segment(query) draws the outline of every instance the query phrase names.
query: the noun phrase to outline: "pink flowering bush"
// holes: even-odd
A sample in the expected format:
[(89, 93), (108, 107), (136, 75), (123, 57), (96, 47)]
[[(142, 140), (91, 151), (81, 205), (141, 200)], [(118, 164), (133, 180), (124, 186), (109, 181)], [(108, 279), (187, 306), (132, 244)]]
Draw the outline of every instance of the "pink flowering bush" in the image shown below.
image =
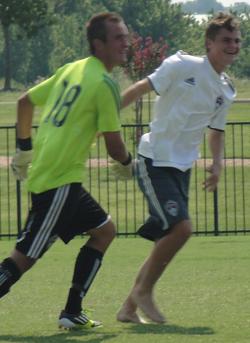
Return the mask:
[(154, 42), (151, 36), (143, 38), (136, 33), (131, 35), (131, 42), (128, 55), (128, 60), (125, 66), (125, 71), (128, 76), (134, 81), (141, 79), (145, 77), (149, 74), (153, 72), (155, 68), (157, 68), (166, 57), (167, 53), (168, 46), (165, 41), (163, 37), (160, 37), (158, 41)]
[[(165, 41), (163, 37), (160, 37), (158, 41), (154, 42), (152, 37), (148, 37), (144, 38), (135, 33), (131, 37), (131, 42), (128, 55), (128, 60), (125, 66), (125, 72), (129, 78), (135, 81), (142, 79), (154, 71), (161, 63), (165, 59), (167, 54), (168, 46)], [(136, 127), (136, 142), (138, 145), (142, 132), (142, 126), (143, 102), (142, 97), (136, 101), (135, 106), (135, 123), (140, 125)]]

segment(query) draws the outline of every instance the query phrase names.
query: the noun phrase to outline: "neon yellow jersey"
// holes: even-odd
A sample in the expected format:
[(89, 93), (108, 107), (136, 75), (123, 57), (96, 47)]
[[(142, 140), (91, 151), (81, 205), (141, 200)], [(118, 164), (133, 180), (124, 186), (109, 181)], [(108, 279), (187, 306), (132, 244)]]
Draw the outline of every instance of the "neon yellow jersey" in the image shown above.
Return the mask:
[(34, 193), (38, 193), (74, 182), (82, 182), (83, 172), (92, 142), (95, 138), (97, 132), (114, 132), (120, 130), (119, 110), (120, 106), (120, 94), (118, 86), (110, 77), (101, 61), (92, 56), (69, 64), (62, 67), (51, 77), (28, 91), (28, 95), (31, 101), (35, 105), (44, 107), (42, 112), (40, 125), (34, 141), (34, 154), (28, 177), (28, 190)]

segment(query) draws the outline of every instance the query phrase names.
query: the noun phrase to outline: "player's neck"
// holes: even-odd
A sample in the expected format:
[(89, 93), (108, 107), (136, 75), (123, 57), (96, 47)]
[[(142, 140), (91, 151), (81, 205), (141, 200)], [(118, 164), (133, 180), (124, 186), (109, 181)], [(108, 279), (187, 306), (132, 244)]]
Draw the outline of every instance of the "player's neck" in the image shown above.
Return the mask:
[(212, 67), (219, 75), (225, 70), (227, 66), (222, 63), (221, 62), (216, 60), (217, 59), (213, 59), (208, 53), (207, 57)]

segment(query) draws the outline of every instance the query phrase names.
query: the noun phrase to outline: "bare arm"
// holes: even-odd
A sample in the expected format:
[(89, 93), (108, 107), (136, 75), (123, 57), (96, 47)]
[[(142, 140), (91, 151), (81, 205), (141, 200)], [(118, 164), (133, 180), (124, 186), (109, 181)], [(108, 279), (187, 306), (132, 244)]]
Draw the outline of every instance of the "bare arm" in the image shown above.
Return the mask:
[(222, 167), (222, 162), (224, 150), (224, 133), (225, 132), (211, 129), (209, 131), (208, 142), (209, 146), (212, 156), (212, 165), (207, 168), (207, 170), (210, 174), (210, 176), (206, 179), (204, 183), (204, 187), (208, 189), (210, 191), (214, 191), (216, 188), (217, 184), (219, 180)]
[(103, 132), (103, 134), (107, 151), (110, 157), (119, 162), (122, 163), (126, 162), (129, 158), (129, 154), (127, 150), (124, 142), (121, 136), (120, 132)]
[(209, 132), (208, 140), (210, 149), (212, 154), (213, 162), (214, 166), (215, 165), (221, 166), (223, 157), (224, 155), (224, 131), (221, 131), (210, 129)]
[(127, 106), (138, 99), (143, 95), (150, 92), (153, 89), (151, 84), (149, 80), (146, 78), (142, 80), (137, 82), (126, 89), (122, 94), (122, 102), (121, 106), (122, 108)]
[(17, 109), (17, 126), (18, 138), (24, 139), (27, 138), (31, 137), (32, 121), (34, 110), (34, 106), (31, 102), (27, 94), (25, 92), (25, 94), (21, 96), (18, 100)]

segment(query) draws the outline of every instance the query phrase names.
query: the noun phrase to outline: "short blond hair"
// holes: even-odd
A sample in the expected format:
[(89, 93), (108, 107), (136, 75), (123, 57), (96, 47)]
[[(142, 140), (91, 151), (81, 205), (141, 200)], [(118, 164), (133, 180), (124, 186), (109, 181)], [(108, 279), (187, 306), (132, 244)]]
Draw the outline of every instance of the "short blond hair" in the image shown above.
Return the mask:
[(220, 31), (223, 28), (231, 32), (240, 30), (240, 24), (236, 17), (229, 13), (220, 12), (209, 22), (205, 32), (205, 38), (208, 39), (214, 40)]

